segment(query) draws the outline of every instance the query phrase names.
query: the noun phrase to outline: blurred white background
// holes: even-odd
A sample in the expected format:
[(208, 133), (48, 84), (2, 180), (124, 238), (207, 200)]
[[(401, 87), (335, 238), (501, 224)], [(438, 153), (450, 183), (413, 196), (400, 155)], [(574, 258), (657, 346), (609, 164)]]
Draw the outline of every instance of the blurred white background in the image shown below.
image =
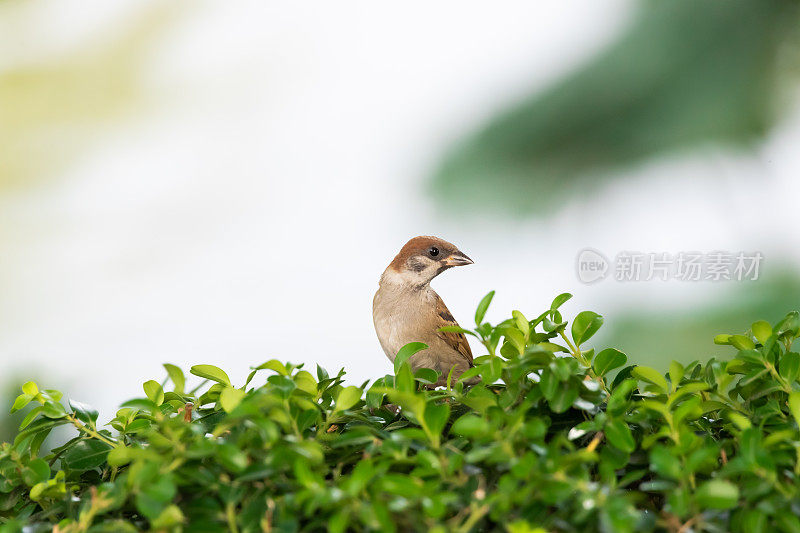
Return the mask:
[[(590, 199), (576, 200), (545, 220), (500, 220), (477, 212), (456, 218), (429, 199), (423, 182), (442, 153), (465, 130), (481, 122), (518, 94), (547, 85), (606, 45), (631, 17), (632, 2), (411, 2), (400, 7), (370, 2), (304, 3), (240, 2), (153, 3), (76, 1), (3, 2), (0, 6), (0, 72), (24, 72), (39, 69), (68, 73), (63, 92), (57, 74), (39, 100), (1, 101), (0, 116), (14, 116), (14, 106), (53, 102), (40, 119), (56, 116), (73, 91), (86, 100), (80, 114), (47, 124), (25, 151), (5, 154), (0, 160), (39, 165), (21, 182), (0, 183), (0, 373), (46, 376), (47, 384), (100, 407), (104, 419), (121, 400), (141, 394), (141, 381), (164, 375), (160, 364), (216, 364), (240, 381), (250, 366), (274, 358), (335, 370), (345, 366), (352, 383), (375, 378), (391, 370), (372, 331), (371, 300), (381, 272), (408, 237), (430, 233), (452, 241), (477, 262), (471, 267), (447, 272), (433, 283), (461, 324), (470, 326), (476, 303), (491, 288), (498, 294), (487, 318), (496, 322), (515, 308), (534, 316), (562, 291), (575, 293), (567, 313), (589, 308), (605, 314), (631, 298), (658, 307), (724, 290), (723, 286), (652, 283), (580, 285), (573, 267), (579, 249), (590, 245), (612, 256), (618, 251), (761, 250), (766, 257), (786, 239), (769, 229), (794, 224), (800, 117), (787, 118), (762, 148), (752, 153), (687, 153), (636, 168), (633, 182), (605, 187)], [(772, 210), (751, 210), (758, 201), (772, 202)]]

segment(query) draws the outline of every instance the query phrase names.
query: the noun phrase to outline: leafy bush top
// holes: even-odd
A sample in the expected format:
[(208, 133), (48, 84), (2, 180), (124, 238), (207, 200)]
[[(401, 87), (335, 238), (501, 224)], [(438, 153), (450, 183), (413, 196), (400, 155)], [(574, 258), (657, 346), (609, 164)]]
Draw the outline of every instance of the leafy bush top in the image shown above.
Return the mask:
[[(559, 295), (549, 308), (531, 321), (518, 311), (496, 327), (484, 321), (492, 292), (478, 306), (473, 334), (488, 351), (464, 377), (480, 376), (481, 384), (466, 388), (460, 383), (435, 391), (426, 387), (438, 379), (429, 368), (412, 374), (406, 359), (420, 346), (409, 345), (397, 359), (395, 373), (359, 387), (343, 385), (343, 370), (333, 377), (318, 366), (315, 373), (273, 359), (253, 369), (244, 385), (233, 385), (224, 371), (212, 365), (194, 365), (190, 373), (205, 380), (191, 390), (181, 369), (165, 364), (168, 380), (145, 382), (144, 397), (127, 401), (108, 424), (98, 425), (96, 411), (76, 401), (62, 402), (62, 393), (25, 382), (12, 410), (29, 409), (15, 441), (0, 447), (0, 530), (82, 532), (155, 530), (160, 531), (368, 531), (571, 531), (800, 531), (800, 437), (797, 422), (800, 417), (800, 355), (790, 349), (800, 332), (800, 318), (795, 311), (774, 326), (760, 320), (744, 335), (719, 335), (714, 341), (734, 347), (732, 360), (670, 364), (666, 377), (652, 368), (626, 365), (628, 357), (612, 347), (597, 351), (588, 344), (604, 320), (596, 313), (584, 311), (567, 325), (558, 309), (571, 295)], [(56, 426), (73, 426), (78, 435), (45, 455), (39, 452), (45, 438)]]

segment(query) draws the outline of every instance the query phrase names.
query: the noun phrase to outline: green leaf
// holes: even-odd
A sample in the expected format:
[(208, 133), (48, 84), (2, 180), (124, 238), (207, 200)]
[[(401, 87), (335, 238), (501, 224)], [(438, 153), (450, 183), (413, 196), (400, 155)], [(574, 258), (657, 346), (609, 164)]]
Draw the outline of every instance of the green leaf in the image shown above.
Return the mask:
[(185, 520), (185, 516), (177, 505), (172, 504), (165, 507), (157, 517), (151, 523), (153, 530), (163, 531), (172, 530), (176, 527), (181, 525)]
[(432, 434), (439, 436), (442, 432), (449, 419), (450, 411), (450, 406), (446, 403), (439, 404), (429, 403), (425, 406), (424, 413), (424, 418), (425, 422)]
[(634, 452), (636, 445), (635, 440), (629, 427), (625, 422), (619, 419), (609, 419), (606, 424), (604, 429), (606, 437), (611, 444), (620, 450), (629, 453)]
[(551, 304), (550, 308), (551, 312), (557, 310), (559, 307), (572, 298), (572, 294), (568, 293), (563, 293), (554, 298)]
[(220, 404), (225, 412), (230, 413), (236, 408), (245, 396), (245, 391), (229, 386), (223, 389), (220, 394), (219, 399)]
[(677, 388), (684, 375), (684, 369), (682, 365), (678, 362), (674, 360), (670, 362), (669, 369), (669, 375), (672, 386), (673, 391)]
[(492, 300), (495, 294), (494, 289), (487, 294), (482, 299), (477, 307), (475, 315), (475, 324), (479, 326), (481, 325), (484, 319), (485, 315)]
[(570, 364), (574, 359), (562, 358), (557, 358), (549, 364), (549, 368), (553, 371), (556, 377), (563, 382), (569, 380), (573, 373), (573, 369)]
[(304, 391), (311, 395), (317, 395), (318, 385), (316, 380), (310, 372), (304, 370), (300, 370), (295, 374), (293, 378), (299, 389)]
[(31, 424), (34, 420), (43, 410), (43, 406), (37, 406), (30, 410), (23, 419), (20, 424), (19, 431), (24, 429)]
[(421, 368), (414, 373), (415, 379), (420, 382), (426, 384), (436, 384), (439, 378), (439, 373), (433, 369), (427, 368)]
[(135, 398), (122, 403), (120, 407), (127, 408), (131, 408), (144, 410), (152, 412), (158, 409), (158, 407), (155, 403), (148, 399), (144, 398)]
[(674, 405), (679, 400), (687, 395), (706, 390), (709, 388), (708, 383), (700, 382), (690, 382), (679, 387), (676, 391), (671, 394), (667, 403), (669, 405)]
[(42, 434), (46, 436), (53, 428), (68, 423), (67, 419), (61, 418), (52, 419), (50, 418), (39, 418), (33, 422), (26, 428), (18, 433), (14, 440), (15, 447), (28, 437), (34, 435)]
[(794, 391), (789, 394), (788, 400), (788, 404), (790, 411), (796, 422), (800, 425), (800, 391)]
[(399, 370), (394, 377), (394, 384), (397, 389), (404, 392), (412, 392), (416, 390), (416, 382), (408, 364), (402, 364)]
[(774, 518), (781, 531), (789, 533), (800, 533), (800, 518), (790, 513), (778, 513)]
[(653, 368), (642, 366), (636, 366), (631, 373), (632, 376), (638, 379), (652, 384), (658, 387), (662, 392), (666, 393), (668, 390), (668, 386), (666, 380), (663, 375)]
[(731, 343), (731, 339), (732, 335), (728, 334), (719, 334), (714, 337), (714, 343), (720, 345), (730, 345)]
[(510, 327), (505, 330), (505, 336), (516, 349), (520, 355), (524, 353), (526, 342), (524, 333), (518, 329), (513, 327)]
[(484, 418), (470, 414), (466, 414), (457, 419), (452, 426), (450, 430), (452, 433), (466, 437), (478, 437), (486, 435), (489, 431), (489, 424)]
[[(291, 378), (278, 374), (267, 377), (267, 383), (274, 387), (280, 394), (281, 398), (287, 399), (297, 387), (297, 385)], [(224, 388), (224, 386), (219, 389), (220, 394)]]
[(289, 372), (285, 365), (282, 362), (275, 359), (273, 359), (261, 364), (254, 369), (258, 370), (267, 369), (272, 370), (281, 375), (288, 376)]
[(650, 452), (650, 458), (651, 468), (662, 477), (677, 480), (681, 478), (681, 465), (679, 460), (671, 453), (670, 449), (662, 445), (657, 445), (652, 448)]
[(736, 485), (724, 480), (711, 480), (706, 482), (698, 488), (695, 494), (695, 499), (702, 509), (730, 509), (737, 505), (739, 497), (739, 491)]
[(83, 422), (94, 426), (98, 417), (98, 411), (90, 406), (86, 404), (70, 399), (68, 403), (76, 417)]
[(51, 389), (46, 389), (44, 390), (40, 390), (40, 394), (45, 400), (49, 400), (54, 402), (58, 402), (63, 398), (63, 393), (57, 390)]
[(759, 350), (751, 349), (749, 350), (741, 350), (736, 354), (736, 358), (761, 366), (763, 366), (764, 362), (763, 354)]
[(596, 373), (601, 376), (616, 368), (623, 366), (627, 361), (627, 356), (621, 351), (611, 348), (607, 348), (598, 353), (593, 362), (592, 365)]
[(110, 450), (107, 456), (107, 461), (110, 466), (118, 467), (124, 465), (128, 463), (133, 459), (133, 455), (130, 448), (120, 446)]
[[(743, 430), (750, 428), (752, 424), (748, 418), (735, 411), (727, 411), (726, 416), (738, 429)], [(800, 410), (799, 410), (797, 415), (800, 415)], [(800, 400), (798, 407), (800, 409)]]
[(560, 385), (560, 381), (552, 369), (550, 367), (543, 369), (539, 384), (543, 395), (546, 400), (551, 401), (555, 396), (557, 390)]
[(393, 390), (389, 392), (389, 397), (392, 402), (402, 407), (404, 411), (408, 411), (418, 419), (422, 419), (425, 407), (425, 401), (422, 395), (407, 391)]
[(174, 392), (179, 394), (183, 394), (185, 387), (185, 377), (184, 373), (181, 368), (173, 364), (165, 363), (163, 366), (167, 372), (169, 377), (172, 382), (174, 386)]
[(552, 398), (549, 401), (550, 406), (555, 413), (562, 413), (569, 409), (578, 397), (579, 393), (578, 386), (570, 380), (566, 382), (561, 382), (556, 388)]
[(205, 364), (192, 366), (190, 370), (191, 374), (195, 375), (202, 378), (211, 380), (226, 385), (231, 385), (230, 379), (224, 371), (216, 366)]
[(341, 389), (336, 398), (336, 402), (335, 411), (343, 411), (349, 409), (355, 405), (360, 401), (362, 394), (362, 389), (355, 386), (349, 386)]
[(526, 317), (518, 310), (514, 310), (512, 313), (512, 317), (514, 318), (517, 328), (521, 333), (523, 337), (523, 351), (524, 349), (524, 339), (527, 339), (530, 329), (530, 325)]
[(158, 477), (143, 487), (136, 497), (136, 504), (139, 511), (151, 520), (155, 520), (168, 508), (168, 504), (174, 497), (176, 493), (176, 487), (170, 475), (164, 475)]
[(248, 375), (244, 384), (243, 388), (246, 389), (247, 387), (251, 382), (255, 376), (257, 374), (258, 370), (252, 370)]
[(798, 333), (800, 330), (800, 315), (796, 310), (787, 314), (787, 316), (777, 324), (775, 329), (777, 334), (780, 336), (788, 335), (793, 338), (797, 337)]
[(380, 378), (375, 381), (371, 387), (367, 390), (365, 398), (366, 406), (371, 409), (377, 409), (382, 403), (385, 394), (386, 386), (385, 378)]
[(140, 418), (132, 421), (126, 425), (124, 429), (126, 433), (130, 434), (140, 432), (147, 429), (152, 425), (149, 419)]
[(542, 342), (535, 345), (543, 350), (548, 351), (554, 353), (562, 352), (566, 353), (570, 351), (562, 346), (554, 343), (548, 342)]
[(9, 413), (13, 413), (23, 408), (28, 405), (33, 398), (31, 395), (24, 393), (18, 396), (17, 396)]
[(625, 379), (613, 389), (611, 395), (608, 400), (607, 407), (607, 413), (614, 415), (618, 415), (625, 412), (630, 402), (628, 396), (636, 387), (638, 383), (632, 379)]
[(796, 352), (787, 352), (781, 357), (779, 365), (779, 374), (783, 377), (790, 383), (794, 383), (800, 374), (800, 355)]
[(732, 335), (730, 338), (730, 343), (736, 348), (740, 350), (751, 350), (755, 348), (755, 344), (749, 337), (742, 335)]
[(30, 461), (22, 473), (25, 484), (31, 487), (39, 483), (44, 482), (50, 479), (50, 467), (45, 459), (37, 458)]
[(503, 368), (503, 360), (499, 357), (491, 357), (487, 362), (479, 366), (481, 378), (484, 384), (489, 385), (497, 381), (501, 376)]
[(394, 372), (397, 374), (402, 364), (406, 362), (413, 355), (424, 349), (429, 348), (427, 344), (420, 342), (412, 342), (401, 347), (394, 359)]
[(43, 406), (42, 414), (46, 417), (54, 419), (62, 418), (66, 416), (66, 411), (63, 405), (59, 403), (51, 401), (47, 401)]
[(144, 487), (143, 491), (156, 500), (162, 502), (167, 502), (173, 499), (176, 493), (176, 487), (171, 475), (159, 475), (150, 483)]
[(772, 328), (770, 324), (765, 321), (761, 320), (752, 324), (751, 329), (753, 334), (759, 342), (762, 346), (766, 341), (772, 334)]
[(463, 328), (459, 326), (443, 326), (438, 329), (438, 331), (443, 332), (453, 332), (460, 333), (473, 336), (474, 337), (479, 337), (476, 333), (470, 330)]
[(98, 467), (105, 463), (108, 454), (112, 447), (101, 441), (93, 439), (83, 439), (69, 449), (63, 456), (63, 460), (69, 469), (83, 471)]
[(22, 385), (22, 392), (31, 396), (34, 397), (40, 392), (36, 383), (32, 381), (28, 381)]
[(591, 311), (585, 311), (578, 314), (575, 318), (572, 324), (571, 330), (573, 341), (579, 346), (590, 339), (596, 333), (603, 323), (603, 317), (600, 315)]
[(248, 459), (247, 454), (231, 443), (227, 443), (220, 446), (217, 450), (217, 456), (224, 467), (233, 472), (240, 473), (248, 466)]
[[(62, 500), (66, 493), (66, 488), (64, 480), (65, 476), (64, 471), (58, 471), (53, 479), (38, 483), (32, 487), (29, 494), (32, 501), (38, 502), (45, 499)], [(18, 529), (14, 528), (11, 530), (15, 531)]]
[[(560, 321), (560, 317), (555, 317), (555, 322), (550, 320), (549, 318), (544, 318), (542, 322), (542, 326), (545, 332), (558, 334), (560, 331), (564, 331), (567, 324), (567, 321)], [(555, 312), (557, 314), (559, 313)]]
[(153, 380), (149, 380), (143, 384), (143, 388), (145, 393), (149, 400), (153, 402), (156, 405), (161, 405), (164, 400), (164, 392), (160, 384)]

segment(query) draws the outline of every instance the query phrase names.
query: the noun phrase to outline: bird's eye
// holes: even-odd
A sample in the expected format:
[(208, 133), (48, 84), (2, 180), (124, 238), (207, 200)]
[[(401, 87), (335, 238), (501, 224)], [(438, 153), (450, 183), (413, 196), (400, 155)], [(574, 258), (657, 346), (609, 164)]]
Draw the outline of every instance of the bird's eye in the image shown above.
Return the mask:
[(428, 252), (431, 257), (435, 257), (439, 255), (439, 249), (436, 247), (430, 247), (430, 248), (428, 251)]

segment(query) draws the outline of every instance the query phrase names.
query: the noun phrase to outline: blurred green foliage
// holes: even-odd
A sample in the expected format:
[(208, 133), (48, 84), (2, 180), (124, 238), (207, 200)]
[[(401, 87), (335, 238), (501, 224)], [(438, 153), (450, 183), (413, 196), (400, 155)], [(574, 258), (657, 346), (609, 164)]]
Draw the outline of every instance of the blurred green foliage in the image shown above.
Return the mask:
[[(22, 422), (26, 413), (21, 411), (16, 411), (10, 412), (1, 406), (12, 405), (19, 392), (21, 384), (31, 379), (45, 379), (43, 373), (35, 369), (28, 370), (16, 370), (5, 375), (0, 383), (0, 442), (12, 441), (18, 432), (20, 423)], [(48, 436), (42, 447), (43, 450), (50, 450), (55, 442), (62, 438), (65, 434), (62, 430), (57, 430)]]
[(800, 3), (794, 0), (672, 0), (644, 2), (629, 28), (620, 39), (591, 62), (543, 92), (535, 94), (514, 105), (458, 145), (443, 161), (432, 181), (433, 190), (443, 203), (493, 204), (503, 210), (521, 213), (545, 210), (564, 196), (588, 193), (599, 178), (653, 156), (709, 144), (727, 144), (744, 147), (763, 137), (778, 120), (788, 76), (796, 76)]
[[(165, 364), (168, 379), (143, 383), (143, 397), (127, 401), (108, 424), (100, 425), (95, 409), (27, 381), (12, 408), (29, 408), (15, 440), (0, 446), (0, 533), (54, 530), (64, 533), (143, 530), (176, 532), (415, 531), (435, 532), (508, 531), (515, 533), (549, 531), (800, 532), (797, 504), (800, 498), (800, 354), (791, 350), (800, 333), (800, 315), (793, 311), (774, 325), (758, 320), (742, 334), (719, 334), (714, 342), (734, 350), (729, 361), (670, 363), (667, 375), (647, 366), (627, 366), (627, 356), (615, 348), (596, 349), (590, 344), (605, 321), (596, 312), (582, 311), (568, 324), (558, 308), (572, 296), (562, 293), (537, 318), (529, 319), (518, 311), (497, 326), (484, 321), (492, 292), (479, 305), (473, 330), (458, 330), (476, 337), (486, 350), (461, 377), (480, 381), (467, 388), (462, 381), (432, 390), (439, 373), (424, 368), (412, 373), (407, 356), (394, 373), (362, 386), (344, 386), (342, 370), (333, 377), (318, 366), (315, 373), (273, 359), (253, 369), (243, 386), (234, 385), (225, 371), (211, 364), (193, 366), (190, 373), (206, 380), (191, 390), (181, 368)], [(71, 427), (77, 435), (46, 455), (39, 452), (41, 443), (54, 427)]]
[[(145, 96), (143, 63), (169, 24), (185, 5), (181, 2), (164, 3), (151, 2), (138, 13), (126, 19), (123, 27), (102, 31), (97, 38), (64, 50), (46, 61), (22, 62), (0, 70), (0, 189), (27, 185), (56, 174), (81, 155), (86, 147), (96, 140), (108, 125), (125, 118), (130, 119)], [(25, 2), (4, 6), (5, 27), (10, 31), (0, 37), (0, 43), (26, 41), (41, 32), (41, 19), (31, 16)]]
[[(6, 409), (0, 409), (0, 442), (11, 440), (17, 432), (18, 427), (22, 417), (20, 413), (9, 414)], [(18, 394), (19, 386), (26, 380), (12, 377), (5, 377), (0, 385), (0, 405), (9, 405)]]
[(754, 317), (773, 322), (800, 303), (800, 281), (795, 272), (787, 269), (767, 276), (755, 282), (732, 284), (727, 296), (669, 311), (649, 311), (638, 308), (632, 303), (633, 310), (623, 311), (614, 317), (613, 324), (604, 331), (603, 341), (628, 353), (634, 361), (665, 371), (671, 360), (676, 359), (684, 363), (694, 359), (705, 361), (714, 356), (718, 357), (725, 351), (711, 342), (711, 337), (717, 332), (727, 329), (742, 331), (748, 327)]

